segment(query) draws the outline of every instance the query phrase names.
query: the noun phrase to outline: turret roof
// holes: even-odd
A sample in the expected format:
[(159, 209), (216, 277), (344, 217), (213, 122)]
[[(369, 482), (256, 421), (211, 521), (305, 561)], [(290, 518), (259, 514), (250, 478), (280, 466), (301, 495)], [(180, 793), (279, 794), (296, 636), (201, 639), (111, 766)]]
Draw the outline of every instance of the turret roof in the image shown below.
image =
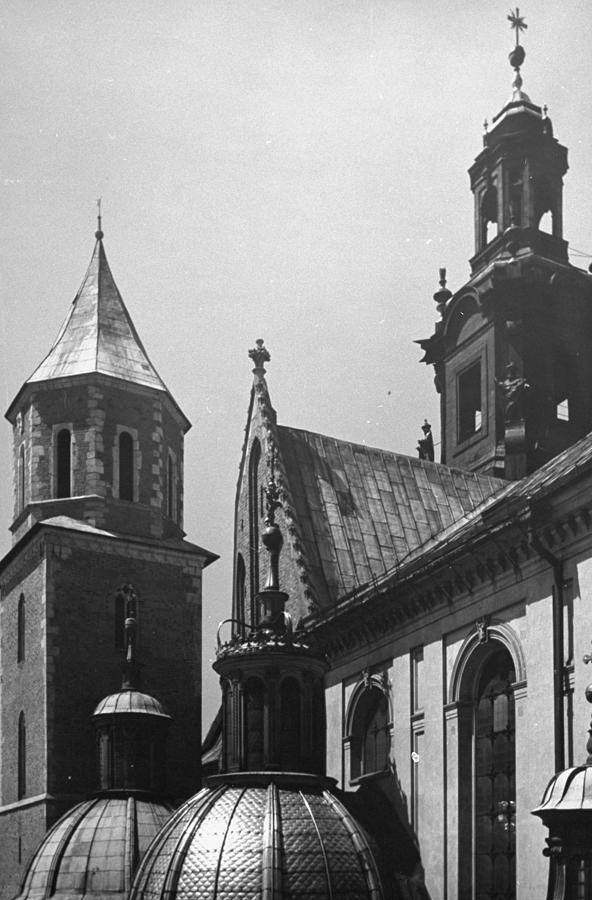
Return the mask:
[(166, 387), (150, 361), (131, 319), (110, 271), (101, 237), (98, 237), (88, 269), (63, 325), (49, 353), (28, 380), (28, 383), (97, 372), (141, 385), (166, 391)]

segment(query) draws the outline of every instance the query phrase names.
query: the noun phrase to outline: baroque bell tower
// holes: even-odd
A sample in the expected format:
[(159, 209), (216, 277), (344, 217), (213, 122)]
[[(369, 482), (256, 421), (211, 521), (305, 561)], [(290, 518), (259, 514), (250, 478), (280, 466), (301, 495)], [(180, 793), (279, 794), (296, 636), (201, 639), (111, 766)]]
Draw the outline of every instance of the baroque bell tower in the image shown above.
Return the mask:
[(592, 398), (587, 387), (592, 377), (592, 277), (569, 263), (567, 242), (563, 238), (562, 203), (563, 178), (568, 168), (566, 148), (556, 140), (546, 107), (541, 108), (524, 92), (521, 70), (526, 54), (518, 39), (527, 26), (517, 9), (508, 16), (516, 37), (509, 59), (514, 72), (512, 94), (483, 136), (483, 148), (468, 172), (474, 197), (475, 245), (469, 281), (453, 294), (447, 287), (445, 268), (440, 271), (440, 289), (433, 295), (441, 318), (430, 338), (418, 342), (425, 351), (424, 362), (434, 365), (436, 386), (441, 398), (442, 463), (513, 479), (528, 474), (592, 429)]

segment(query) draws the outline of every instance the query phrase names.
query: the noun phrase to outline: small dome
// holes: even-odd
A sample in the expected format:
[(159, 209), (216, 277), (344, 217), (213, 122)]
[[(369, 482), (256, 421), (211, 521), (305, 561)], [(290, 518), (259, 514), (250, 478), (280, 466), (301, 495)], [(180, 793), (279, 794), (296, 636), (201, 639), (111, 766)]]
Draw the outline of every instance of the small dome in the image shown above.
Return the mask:
[(549, 813), (579, 810), (592, 810), (592, 765), (581, 765), (561, 771), (552, 778), (547, 787), (539, 807), (533, 810), (533, 814), (543, 817)]
[(120, 900), (126, 899), (135, 869), (150, 843), (171, 815), (172, 807), (168, 804), (130, 796), (126, 797), (100, 797), (82, 802), (67, 812), (49, 831), (40, 845), (27, 870), (21, 892), (15, 900), (40, 900), (47, 898), (74, 900), (78, 898)]
[(152, 696), (133, 689), (123, 689), (102, 699), (94, 710), (93, 716), (120, 714), (144, 714), (163, 717), (167, 719), (171, 718), (165, 710), (161, 703)]
[(234, 898), (289, 897), (293, 900), (330, 897), (334, 900), (380, 900), (383, 896), (378, 868), (365, 832), (330, 789), (329, 779), (297, 774), (264, 772), (218, 776), (209, 779), (209, 785), (182, 806), (171, 818), (144, 858), (133, 884), (129, 899), (173, 900), (188, 896), (195, 900), (230, 900)]

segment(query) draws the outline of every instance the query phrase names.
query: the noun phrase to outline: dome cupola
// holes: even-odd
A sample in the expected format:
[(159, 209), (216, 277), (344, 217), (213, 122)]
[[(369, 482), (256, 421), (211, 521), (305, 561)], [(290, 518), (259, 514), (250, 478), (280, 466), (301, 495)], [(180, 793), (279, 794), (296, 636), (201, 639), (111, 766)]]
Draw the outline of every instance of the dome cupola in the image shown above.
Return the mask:
[(226, 621), (235, 629), (227, 641), (219, 639), (215, 669), (220, 676), (223, 694), (221, 774), (208, 778), (207, 786), (173, 815), (141, 863), (130, 893), (130, 900), (180, 900), (183, 896), (197, 900), (230, 900), (243, 897), (302, 900), (312, 897), (357, 900), (385, 897), (370, 839), (335, 792), (335, 781), (324, 776), (324, 705), (323, 678), (327, 665), (304, 632), (295, 631), (285, 606), (288, 595), (279, 588), (279, 560), (283, 538), (274, 514), (281, 504), (280, 491), (275, 479), (275, 463), (273, 451), (268, 461), (270, 476), (264, 493), (266, 509), (261, 537), (269, 558), (266, 584), (256, 597), (258, 617), (255, 627), (235, 619)]
[(29, 865), (17, 900), (84, 900), (126, 900), (135, 871), (148, 846), (170, 817), (173, 808), (163, 797), (164, 743), (171, 718), (156, 699), (137, 690), (137, 665), (135, 657), (135, 620), (133, 616), (135, 596), (132, 586), (126, 585), (128, 604), (126, 624), (127, 643), (122, 686), (120, 691), (105, 698), (98, 704), (93, 715), (99, 753), (100, 789), (95, 796), (73, 807), (48, 831)]

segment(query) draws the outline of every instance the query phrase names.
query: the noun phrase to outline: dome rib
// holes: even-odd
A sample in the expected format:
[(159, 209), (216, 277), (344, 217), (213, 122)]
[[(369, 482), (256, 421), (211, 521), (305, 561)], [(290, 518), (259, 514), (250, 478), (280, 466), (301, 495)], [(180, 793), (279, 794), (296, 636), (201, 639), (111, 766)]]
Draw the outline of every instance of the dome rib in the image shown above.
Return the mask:
[(228, 818), (219, 852), (214, 883), (214, 887), (213, 896), (214, 900), (218, 897), (218, 888), (225, 847), (232, 822), (238, 807), (242, 800), (246, 792), (247, 788), (242, 788), (234, 804), (231, 812)]
[(264, 842), (262, 860), (262, 900), (276, 900), (282, 896), (282, 827), (278, 788), (275, 783), (269, 783), (267, 791), (267, 801), (264, 824)]
[[(329, 900), (333, 900), (333, 894), (331, 880), (330, 868), (328, 862), (325, 846), (315, 817), (307, 800), (302, 791), (298, 791), (299, 795), (307, 810), (318, 839), (325, 868), (325, 874)], [(324, 797), (327, 792), (323, 792)]]
[[(190, 833), (187, 837), (188, 844), (210, 809), (224, 792), (224, 787), (218, 787), (216, 790), (201, 796), (201, 792), (195, 797), (190, 799), (173, 814), (154, 840), (150, 853), (145, 855), (138, 869), (130, 894), (130, 900), (143, 896), (143, 890), (150, 881), (151, 890), (155, 891), (152, 876), (158, 877), (156, 870), (157, 864), (165, 858), (167, 841), (176, 841), (176, 826), (185, 819), (189, 820), (187, 828)], [(169, 863), (161, 874), (163, 887), (165, 886), (171, 869), (176, 861), (182, 862), (187, 850), (181, 858), (178, 846), (173, 850)], [(199, 799), (200, 803), (195, 802)]]
[[(87, 816), (96, 804), (97, 800), (91, 800), (83, 803), (75, 810), (74, 814), (66, 813), (62, 820), (65, 827), (62, 837), (58, 839), (58, 843), (50, 864), (47, 880), (49, 891), (46, 895), (51, 897), (55, 893), (60, 872), (61, 864), (72, 837), (81, 821)], [(29, 887), (34, 887), (33, 883), (36, 872), (36, 861), (42, 857), (45, 847), (42, 843), (29, 869), (30, 885), (24, 884), (23, 895)], [(55, 829), (59, 829), (59, 821)]]
[(138, 839), (137, 816), (136, 806), (131, 797), (127, 799), (125, 841), (125, 850), (126, 858), (131, 861), (131, 869), (124, 872), (124, 889), (127, 893), (131, 886), (131, 873), (137, 868), (139, 852), (138, 851)]
[(340, 817), (358, 853), (358, 858), (370, 892), (370, 897), (374, 900), (379, 900), (382, 896), (380, 877), (376, 867), (373, 854), (365, 838), (361, 833), (353, 818), (344, 806), (329, 792), (325, 791), (325, 798)]

